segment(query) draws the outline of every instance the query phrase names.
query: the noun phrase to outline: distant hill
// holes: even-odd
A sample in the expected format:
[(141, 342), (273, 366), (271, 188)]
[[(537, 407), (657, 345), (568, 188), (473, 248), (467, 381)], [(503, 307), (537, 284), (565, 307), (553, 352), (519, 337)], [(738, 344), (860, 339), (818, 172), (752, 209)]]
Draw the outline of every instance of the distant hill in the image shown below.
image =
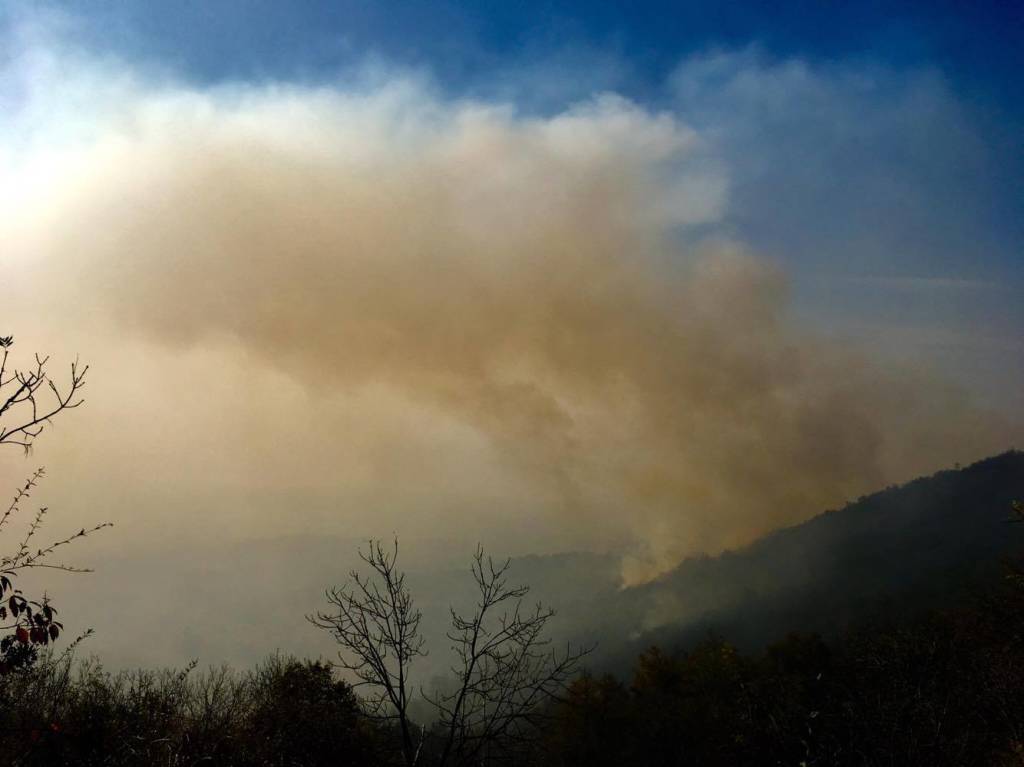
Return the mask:
[[(1024, 497), (1024, 453), (1010, 452), (958, 470), (949, 470), (871, 495), (797, 526), (775, 532), (739, 551), (687, 560), (655, 582), (620, 590), (618, 556), (583, 552), (518, 557), (512, 562), (511, 581), (531, 585), (531, 595), (556, 609), (555, 639), (599, 644), (594, 666), (630, 667), (640, 649), (655, 643), (665, 647), (689, 645), (712, 629), (751, 650), (796, 629), (828, 633), (886, 609), (897, 612), (949, 602), (998, 570), (1002, 559), (1024, 549), (1024, 525), (1006, 525), (1012, 499)], [(250, 664), (277, 650), (333, 659), (336, 647), (329, 636), (307, 625), (301, 616), (324, 605), (323, 588), (344, 581), (363, 541), (312, 535), (227, 542), (211, 540), (186, 559), (172, 546), (106, 558), (91, 577), (59, 581), (60, 592), (67, 603), (95, 605), (88, 613), (67, 616), (69, 633), (95, 625), (98, 634), (86, 646), (112, 666), (180, 664), (197, 657), (203, 663)], [(419, 664), (427, 680), (448, 668), (448, 605), (465, 610), (475, 601), (466, 552), (451, 564), (432, 564), (419, 541), (402, 541), (412, 590), (424, 614), (423, 628), (432, 653)], [(154, 633), (166, 616), (187, 616), (186, 620)]]
[(740, 550), (716, 556), (688, 559), (656, 581), (619, 592), (607, 611), (608, 620), (601, 633), (613, 635), (632, 625), (633, 632), (624, 647), (614, 642), (602, 655), (606, 663), (633, 657), (639, 646), (688, 644), (712, 630), (745, 647), (762, 645), (794, 630), (829, 633), (870, 618), (881, 618), (957, 602), (979, 584), (997, 575), (1005, 558), (1024, 553), (1024, 525), (1007, 524), (1011, 500), (1024, 498), (1024, 452), (1011, 451), (960, 469), (948, 470), (865, 496), (837, 510), (828, 511), (800, 525), (777, 531)]

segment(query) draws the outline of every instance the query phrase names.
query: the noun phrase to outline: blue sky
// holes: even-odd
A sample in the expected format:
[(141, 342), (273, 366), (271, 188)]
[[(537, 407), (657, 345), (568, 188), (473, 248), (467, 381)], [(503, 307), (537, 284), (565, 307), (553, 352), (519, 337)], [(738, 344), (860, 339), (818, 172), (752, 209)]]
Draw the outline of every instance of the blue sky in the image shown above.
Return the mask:
[[(288, 82), (331, 84), (369, 68), (414, 72), (447, 98), (476, 98), (510, 103), (521, 113), (552, 114), (603, 91), (613, 91), (654, 110), (666, 110), (709, 137), (730, 182), (729, 211), (718, 229), (795, 268), (800, 300), (813, 306), (897, 302), (908, 312), (889, 319), (944, 323), (970, 322), (970, 328), (1005, 338), (1024, 327), (1019, 310), (984, 308), (1023, 302), (1004, 293), (1024, 279), (1024, 145), (1024, 45), (1024, 4), (1008, 2), (818, 3), (790, 0), (781, 3), (607, 2), (273, 2), (258, 0), (158, 3), (141, 0), (72, 1), (45, 5), (77, 46), (196, 84)], [(7, 28), (39, 14), (39, 5), (8, 1), (0, 5)], [(912, 279), (967, 282), (970, 297), (950, 296), (954, 283), (919, 283), (913, 296), (885, 295)], [(864, 284), (821, 287), (821, 276), (885, 280), (865, 294)], [(998, 287), (999, 295), (980, 300), (985, 284)], [(941, 296), (922, 298), (929, 286)]]
[[(876, 80), (873, 94), (836, 93), (831, 104), (798, 118), (809, 130), (819, 127), (834, 137), (834, 125), (813, 125), (822, 108), (850, 106), (845, 119), (891, 107), (926, 75), (937, 81), (958, 114), (922, 112), (887, 130), (904, 130), (904, 146), (897, 136), (861, 136), (849, 153), (855, 166), (888, 164), (894, 174), (913, 173), (922, 186), (944, 189), (930, 201), (942, 220), (963, 215), (965, 205), (975, 217), (971, 232), (943, 232), (938, 240), (994, 238), (1018, 253), (1024, 238), (1020, 180), (1024, 166), (1020, 128), (1024, 114), (1024, 47), (1018, 43), (1024, 27), (1024, 5), (1010, 2), (828, 3), (556, 2), (271, 2), (267, 0), (156, 3), (145, 0), (72, 1), (50, 5), (71, 15), (76, 42), (96, 51), (115, 54), (137, 64), (161, 69), (198, 83), (279, 81), (328, 83), (369, 62), (419, 71), (448, 96), (507, 99), (523, 110), (553, 111), (607, 89), (644, 104), (680, 111), (685, 119), (699, 120), (705, 108), (737, 109), (713, 91), (724, 83), (707, 76), (690, 91), (689, 103), (681, 103), (671, 86), (688, 60), (712, 51), (757, 51), (745, 63), (766, 70), (797, 60), (831, 83), (863, 75)], [(749, 114), (745, 130), (790, 137), (805, 95), (792, 91), (774, 108), (795, 116), (767, 124), (762, 114)], [(956, 158), (958, 133), (985, 144)], [(25, 3), (6, 4), (8, 18), (25, 15)], [(967, 275), (977, 271), (961, 251), (960, 265)], [(771, 149), (781, 155), (794, 153), (781, 139)], [(1014, 259), (1002, 253), (991, 256), (1003, 266)], [(937, 255), (940, 268), (951, 266)]]
[(712, 46), (743, 47), (755, 42), (773, 55), (805, 57), (817, 61), (873, 59), (895, 67), (938, 66), (981, 100), (1018, 109), (1022, 86), (1017, 75), (1024, 60), (1019, 41), (1024, 15), (1020, 4), (1008, 2), (814, 3), (789, 0), (781, 3), (607, 2), (556, 3), (531, 0), (524, 2), (271, 2), (267, 0), (155, 3), (144, 0), (108, 0), (97, 2), (68, 2), (60, 6), (91, 20), (96, 41), (136, 55), (170, 63), (201, 79), (318, 76), (372, 52), (404, 65), (430, 68), (448, 85), (456, 89), (508, 66), (509, 61), (562, 56), (567, 50), (586, 55), (610, 55), (625, 60), (638, 90), (656, 84), (687, 54)]
[(157, 3), (140, 0), (49, 3), (0, 2), (4, 27), (11, 30), (42, 18), (68, 44), (155, 78), (171, 78), (202, 89), (230, 84), (284, 83), (329, 86), (366, 80), (367, 72), (411, 75), (441, 99), (503, 103), (523, 115), (553, 115), (603, 92), (615, 92), (654, 113), (666, 112), (698, 132), (708, 148), (705, 160), (728, 179), (728, 208), (707, 234), (738, 240), (790, 270), (797, 309), (822, 328), (861, 340), (900, 340), (894, 353), (926, 365), (938, 364), (986, 396), (1024, 405), (1015, 377), (1024, 375), (1017, 339), (1024, 336), (1024, 167), (1023, 4), (1006, 2), (848, 3), (783, 3), (443, 2), (270, 2), (263, 0)]
[[(47, 6), (71, 42), (99, 57), (112, 56), (134, 68), (206, 87), (232, 83), (295, 83), (327, 85), (361, 79), (367, 70), (412, 73), (444, 98), (509, 104), (523, 114), (554, 114), (603, 92), (614, 92), (652, 111), (664, 110), (698, 131), (710, 148), (705, 159), (729, 179), (727, 211), (708, 233), (737, 239), (789, 268), (798, 308), (822, 327), (866, 339), (880, 334), (918, 339), (896, 353), (938, 360), (962, 379), (965, 370), (987, 370), (973, 381), (989, 386), (996, 367), (1021, 364), (998, 355), (976, 360), (979, 348), (1012, 348), (1024, 329), (1024, 195), (1020, 179), (1024, 177), (1023, 4), (1008, 2), (846, 3), (540, 2), (271, 2), (264, 0), (159, 3), (142, 0), (71, 1)], [(39, 13), (35, 4), (4, 3), (7, 27)]]

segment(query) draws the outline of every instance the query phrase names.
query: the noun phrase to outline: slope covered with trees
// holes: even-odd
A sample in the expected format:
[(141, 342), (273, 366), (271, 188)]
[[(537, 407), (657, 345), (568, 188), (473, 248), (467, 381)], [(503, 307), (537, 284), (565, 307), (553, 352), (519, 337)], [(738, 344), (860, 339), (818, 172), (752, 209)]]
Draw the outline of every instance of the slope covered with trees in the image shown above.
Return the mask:
[[(1011, 451), (962, 468), (948, 470), (864, 497), (791, 528), (776, 531), (746, 548), (718, 556), (689, 559), (655, 582), (623, 591), (608, 612), (602, 634), (613, 636), (643, 627), (649, 629), (616, 656), (621, 666), (648, 644), (684, 645), (698, 640), (709, 631), (721, 632), (746, 649), (758, 649), (790, 630), (834, 633), (871, 617), (960, 603), (1000, 573), (1005, 559), (1024, 549), (1024, 525), (1007, 524), (1013, 500), (1024, 496), (1024, 452)], [(621, 648), (607, 648), (606, 661)]]
[[(1024, 686), (1024, 570), (1009, 553), (1017, 549), (1023, 511), (1008, 500), (1020, 490), (1022, 454), (1010, 453), (879, 493), (729, 555), (685, 563), (660, 582), (619, 594), (618, 607), (637, 601), (634, 618), (667, 594), (707, 599), (717, 578), (730, 578), (717, 594), (743, 596), (707, 618), (743, 629), (740, 643), (727, 633), (690, 637), (696, 627), (663, 626), (660, 646), (646, 646), (631, 657), (621, 653), (617, 675), (597, 660), (564, 689), (560, 683), (522, 724), (515, 738), (488, 740), (488, 748), (473, 753), (474, 763), (563, 767), (590, 765), (1018, 765), (1024, 763), (1024, 733), (1018, 693)], [(409, 763), (408, 738), (394, 720), (380, 717), (327, 664), (276, 657), (247, 673), (221, 668), (107, 673), (93, 662), (78, 663), (65, 653), (9, 673), (0, 686), (0, 755), (11, 765), (129, 765), (213, 763), (227, 765), (388, 765)], [(438, 736), (443, 743), (444, 723), (408, 718), (407, 729)], [(412, 761), (425, 765), (444, 762), (444, 750), (418, 748)], [(795, 632), (768, 633), (789, 619)], [(813, 622), (827, 629), (824, 636), (806, 631)], [(615, 617), (623, 626), (631, 610), (621, 609)], [(900, 610), (878, 610), (878, 604), (900, 605)], [(474, 738), (473, 722), (459, 737)]]

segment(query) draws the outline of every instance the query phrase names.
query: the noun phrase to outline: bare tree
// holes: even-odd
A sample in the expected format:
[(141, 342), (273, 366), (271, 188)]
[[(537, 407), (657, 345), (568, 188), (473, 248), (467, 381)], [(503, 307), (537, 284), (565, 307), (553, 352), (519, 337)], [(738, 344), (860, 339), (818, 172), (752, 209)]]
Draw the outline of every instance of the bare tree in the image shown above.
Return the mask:
[(437, 711), (444, 738), (439, 764), (478, 764), (485, 750), (497, 746), (499, 753), (504, 746), (527, 739), (535, 732), (540, 705), (557, 696), (579, 669), (580, 663), (592, 648), (574, 648), (567, 646), (560, 652), (554, 649), (544, 630), (555, 612), (539, 603), (524, 609), (524, 599), (529, 593), (529, 586), (510, 585), (506, 576), (510, 566), (510, 558), (498, 564), (478, 546), (472, 561), (471, 572), (478, 590), (479, 600), (473, 613), (466, 617), (451, 609), (452, 630), (447, 634), (457, 659), (452, 671), (459, 683), (450, 693), (439, 693), (427, 698)]
[(29, 451), (35, 439), (58, 413), (75, 408), (83, 403), (79, 393), (83, 386), (88, 367), (80, 367), (77, 360), (71, 364), (69, 382), (62, 390), (47, 373), (48, 358), (35, 355), (32, 367), (21, 369), (12, 367), (9, 358), (13, 336), (0, 337), (0, 419), (0, 444), (15, 445)]
[[(437, 743), (433, 749), (438, 766), (480, 764), (491, 752), (528, 739), (535, 734), (541, 705), (560, 694), (592, 648), (571, 648), (556, 652), (544, 631), (555, 612), (538, 603), (531, 608), (523, 607), (530, 587), (508, 584), (509, 559), (497, 564), (478, 546), (470, 568), (478, 593), (477, 605), (468, 617), (451, 608), (451, 629), (447, 635), (456, 660), (451, 669), (455, 683), (451, 691), (420, 695), (436, 712)], [(316, 625), (330, 631), (341, 646), (341, 665), (355, 674), (359, 683), (375, 690), (368, 699), (371, 715), (397, 721), (401, 733), (403, 756), (407, 767), (420, 764), (426, 729), (416, 743), (408, 713), (411, 662), (423, 652), (424, 639), (419, 635), (420, 612), (414, 608), (401, 571), (396, 568), (398, 545), (386, 551), (379, 542), (371, 541), (368, 552), (359, 555), (374, 571), (368, 579), (353, 571), (351, 585), (327, 591), (327, 597), (338, 613), (319, 613), (309, 619)]]
[(411, 662), (423, 653), (424, 640), (419, 633), (421, 615), (405, 585), (405, 574), (396, 568), (399, 542), (395, 539), (392, 549), (385, 548), (380, 541), (371, 541), (366, 552), (359, 551), (360, 558), (372, 569), (368, 577), (354, 570), (350, 574), (350, 583), (327, 591), (327, 600), (337, 610), (327, 613), (320, 612), (308, 618), (313, 624), (330, 632), (346, 652), (340, 653), (341, 665), (355, 675), (357, 687), (370, 688), (370, 694), (363, 696), (372, 717), (398, 724), (401, 736), (403, 757), (408, 766), (418, 762), (422, 737), (416, 744), (408, 712), (411, 701), (409, 675)]

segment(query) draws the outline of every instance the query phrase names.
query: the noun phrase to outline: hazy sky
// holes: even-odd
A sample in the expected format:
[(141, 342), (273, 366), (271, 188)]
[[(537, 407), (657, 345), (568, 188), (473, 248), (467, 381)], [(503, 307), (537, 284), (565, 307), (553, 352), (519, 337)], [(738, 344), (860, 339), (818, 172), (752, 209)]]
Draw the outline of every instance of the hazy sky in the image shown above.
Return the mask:
[[(769, 18), (752, 7), (706, 13), (687, 6), (517, 4), (496, 12), (470, 4), (322, 4), (0, 3), (0, 254), (7, 328), (22, 353), (43, 349), (62, 363), (78, 354), (92, 365), (86, 407), (60, 420), (31, 457), (0, 455), (0, 476), (9, 487), (40, 462), (51, 469), (44, 496), (71, 527), (95, 517), (118, 525), (85, 551), (119, 588), (154, 577), (145, 564), (159, 553), (163, 578), (241, 540), (401, 534), (411, 558), (425, 564), (461, 559), (478, 539), (509, 554), (585, 549), (621, 551), (626, 582), (652, 577), (687, 555), (733, 547), (880, 486), (1020, 444), (1024, 337), (1021, 115), (1011, 12), (1001, 5), (960, 17), (954, 6), (884, 11), (869, 5), (831, 17), (788, 6)], [(279, 567), (303, 572), (301, 548)]]

